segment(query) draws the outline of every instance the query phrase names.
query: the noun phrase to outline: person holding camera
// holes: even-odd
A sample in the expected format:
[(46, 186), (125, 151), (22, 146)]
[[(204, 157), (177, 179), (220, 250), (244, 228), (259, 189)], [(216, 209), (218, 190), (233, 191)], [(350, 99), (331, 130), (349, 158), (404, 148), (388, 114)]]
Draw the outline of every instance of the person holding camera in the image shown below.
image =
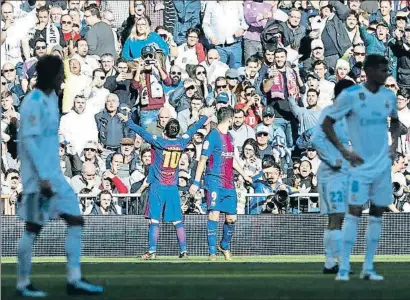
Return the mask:
[(160, 109), (164, 106), (165, 100), (165, 94), (163, 88), (163, 83), (167, 86), (172, 85), (172, 80), (168, 75), (165, 68), (157, 55), (156, 49), (152, 46), (144, 46), (141, 51), (141, 58), (136, 60), (137, 65), (135, 74), (132, 83), (132, 87), (138, 91), (139, 96), (138, 103), (140, 116), (140, 124), (145, 129), (156, 120)]
[(235, 105), (235, 109), (242, 109), (245, 113), (245, 123), (253, 128), (261, 121), (262, 117), (263, 107), (260, 95), (258, 95), (255, 88), (251, 85), (248, 85), (244, 88), (245, 98), (244, 100), (241, 96), (238, 100), (238, 104)]
[(287, 213), (289, 206), (289, 196), (292, 192), (292, 188), (289, 186), (282, 183), (281, 178), (281, 168), (275, 161), (274, 157), (271, 155), (265, 155), (262, 160), (262, 176), (255, 180), (253, 186), (256, 193), (262, 193), (267, 194), (266, 196), (252, 197), (249, 198), (248, 209), (249, 214), (272, 213)]

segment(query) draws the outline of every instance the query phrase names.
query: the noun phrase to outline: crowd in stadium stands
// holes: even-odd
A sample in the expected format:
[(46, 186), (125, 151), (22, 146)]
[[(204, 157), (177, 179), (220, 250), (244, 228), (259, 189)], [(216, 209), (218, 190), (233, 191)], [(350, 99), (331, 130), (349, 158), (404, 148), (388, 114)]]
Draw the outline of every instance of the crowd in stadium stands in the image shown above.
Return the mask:
[[(250, 185), (239, 176), (235, 177), (238, 196), (238, 214), (314, 212), (320, 210), (317, 198), (294, 198), (287, 197), (294, 193), (317, 193), (316, 174), (320, 161), (309, 140), (323, 108), (333, 103), (333, 87), (341, 78), (360, 83), (367, 79), (361, 65), (368, 54), (384, 54), (389, 60), (390, 76), (384, 85), (396, 93), (400, 120), (407, 128), (400, 139), (392, 172), (395, 190), (393, 211), (409, 211), (410, 155), (410, 1), (399, 0), (385, 1), (356, 0), (334, 1), (246, 1), (152, 0), (148, 1), (70, 0), (3, 0), (1, 8), (1, 181), (3, 214), (14, 216), (22, 189), (19, 178), (19, 159), (17, 155), (20, 104), (36, 84), (36, 61), (47, 53), (63, 58), (66, 78), (60, 104), (62, 115), (60, 125), (60, 166), (76, 193), (92, 195), (78, 202), (85, 215), (143, 214), (147, 201), (147, 189), (144, 181), (152, 158), (149, 146), (119, 120), (117, 113), (126, 114), (153, 135), (162, 135), (163, 128), (170, 118), (179, 119), (182, 135), (210, 107), (232, 106), (235, 110), (234, 125), (230, 132), (233, 137), (237, 159), (249, 175), (254, 176), (264, 170), (264, 161), (275, 160), (275, 172), (267, 173)], [(206, 212), (203, 197), (190, 197), (188, 191), (194, 176), (204, 138), (217, 121), (212, 122), (197, 132), (181, 156), (179, 178), (182, 209), (184, 213), (202, 214)], [(118, 193), (134, 193), (142, 195), (127, 202), (116, 197)], [(248, 193), (274, 193), (273, 197), (244, 197)]]

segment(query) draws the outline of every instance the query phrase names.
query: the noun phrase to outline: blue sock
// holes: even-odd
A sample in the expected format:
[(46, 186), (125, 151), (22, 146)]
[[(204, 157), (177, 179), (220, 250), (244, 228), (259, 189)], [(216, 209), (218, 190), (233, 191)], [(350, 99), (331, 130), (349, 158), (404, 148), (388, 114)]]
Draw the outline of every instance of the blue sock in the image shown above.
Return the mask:
[(177, 234), (177, 238), (179, 245), (181, 254), (183, 252), (187, 252), (186, 237), (185, 232), (184, 225), (182, 222), (178, 222), (180, 223), (175, 224), (176, 234)]
[(217, 233), (217, 229), (218, 223), (217, 221), (209, 220), (208, 219), (207, 227), (208, 241), (209, 253), (210, 255), (215, 254), (216, 254), (216, 247)]
[(81, 279), (80, 256), (81, 258), (81, 244), (82, 226), (68, 226), (67, 230), (67, 234), (65, 244), (66, 251), (67, 261), (68, 282), (71, 283), (75, 282)]
[(373, 263), (374, 257), (377, 247), (381, 235), (382, 225), (382, 218), (380, 217), (370, 216), (369, 221), (367, 235), (366, 239), (367, 241), (365, 259), (363, 266), (363, 270), (373, 270)]
[(159, 235), (159, 225), (160, 224), (151, 222), (149, 226), (148, 240), (149, 242), (149, 252), (151, 253), (156, 252), (156, 248)]
[(231, 249), (230, 248), (230, 244), (233, 234), (234, 234), (235, 226), (234, 224), (229, 224), (225, 222), (223, 228), (223, 239), (222, 237), (221, 245), (222, 249), (227, 250)]
[(342, 250), (340, 254), (340, 270), (350, 271), (350, 255), (356, 241), (358, 226), (360, 221), (359, 217), (347, 214), (344, 221), (345, 225), (343, 231), (343, 243)]

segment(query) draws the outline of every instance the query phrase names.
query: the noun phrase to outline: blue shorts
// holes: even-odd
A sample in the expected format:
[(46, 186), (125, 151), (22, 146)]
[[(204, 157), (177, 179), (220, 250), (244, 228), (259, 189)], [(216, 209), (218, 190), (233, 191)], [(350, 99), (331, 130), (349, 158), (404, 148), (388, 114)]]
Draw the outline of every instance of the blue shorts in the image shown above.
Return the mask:
[(160, 221), (163, 216), (163, 222), (173, 222), (182, 220), (182, 216), (180, 200), (178, 188), (175, 186), (168, 186), (153, 184), (151, 184), (149, 188), (149, 196), (145, 214), (146, 217), (152, 219)]
[(318, 188), (320, 196), (320, 208), (321, 214), (329, 215), (339, 213), (346, 213), (348, 204), (347, 201), (347, 195), (348, 175), (341, 174), (339, 175), (335, 175), (328, 178), (323, 178), (319, 181)]
[(209, 186), (206, 191), (207, 205), (208, 211), (218, 211), (223, 212), (230, 215), (236, 215), (237, 211), (237, 195), (235, 189), (227, 189), (219, 187), (213, 186)]

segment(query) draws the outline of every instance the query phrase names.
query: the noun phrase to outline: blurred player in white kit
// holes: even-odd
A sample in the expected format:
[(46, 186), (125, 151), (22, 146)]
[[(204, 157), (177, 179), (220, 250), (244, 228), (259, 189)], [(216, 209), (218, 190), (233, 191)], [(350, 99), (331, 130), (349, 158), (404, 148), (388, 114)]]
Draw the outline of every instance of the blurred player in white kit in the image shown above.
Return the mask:
[[(335, 280), (349, 281), (350, 263), (350, 254), (356, 240), (358, 226), (362, 212), (363, 205), (370, 199), (369, 223), (367, 231), (365, 261), (359, 278), (379, 281), (385, 278), (375, 272), (373, 264), (374, 257), (381, 233), (382, 223), (382, 214), (392, 202), (391, 168), (392, 164), (391, 155), (397, 147), (397, 142), (399, 125), (396, 98), (393, 92), (383, 86), (388, 74), (388, 61), (384, 56), (373, 54), (366, 57), (364, 64), (364, 69), (367, 75), (367, 80), (362, 84), (353, 86), (343, 91), (338, 97), (335, 104), (331, 108), (322, 124), (322, 128), (327, 137), (351, 165), (349, 169), (350, 176), (347, 188), (347, 196), (349, 207), (345, 219), (345, 225), (343, 233), (343, 245), (340, 260), (339, 271)], [(347, 150), (336, 134), (334, 128), (335, 122), (344, 118), (347, 120), (348, 133), (354, 152)], [(391, 117), (390, 129), (394, 143), (389, 150), (388, 129), (388, 117)]]
[(102, 287), (91, 284), (82, 277), (80, 266), (81, 237), (84, 221), (79, 208), (77, 196), (65, 179), (60, 167), (58, 130), (59, 124), (58, 94), (64, 78), (63, 63), (59, 57), (47, 55), (39, 59), (36, 66), (37, 74), (37, 81), (36, 88), (25, 97), (20, 108), (21, 122), (19, 133), (19, 156), (21, 160), (21, 175), (23, 187), (22, 205), (19, 210), (19, 214), (26, 224), (26, 228), (20, 240), (18, 248), (17, 283), (17, 293), (25, 297), (46, 297), (46, 293), (35, 288), (30, 281), (30, 277), (33, 244), (36, 237), (40, 232), (43, 225), (51, 218), (55, 218), (59, 216), (67, 222), (67, 234), (65, 244), (67, 259), (67, 270), (68, 274), (67, 293), (71, 295), (78, 294), (98, 294), (104, 291)]

